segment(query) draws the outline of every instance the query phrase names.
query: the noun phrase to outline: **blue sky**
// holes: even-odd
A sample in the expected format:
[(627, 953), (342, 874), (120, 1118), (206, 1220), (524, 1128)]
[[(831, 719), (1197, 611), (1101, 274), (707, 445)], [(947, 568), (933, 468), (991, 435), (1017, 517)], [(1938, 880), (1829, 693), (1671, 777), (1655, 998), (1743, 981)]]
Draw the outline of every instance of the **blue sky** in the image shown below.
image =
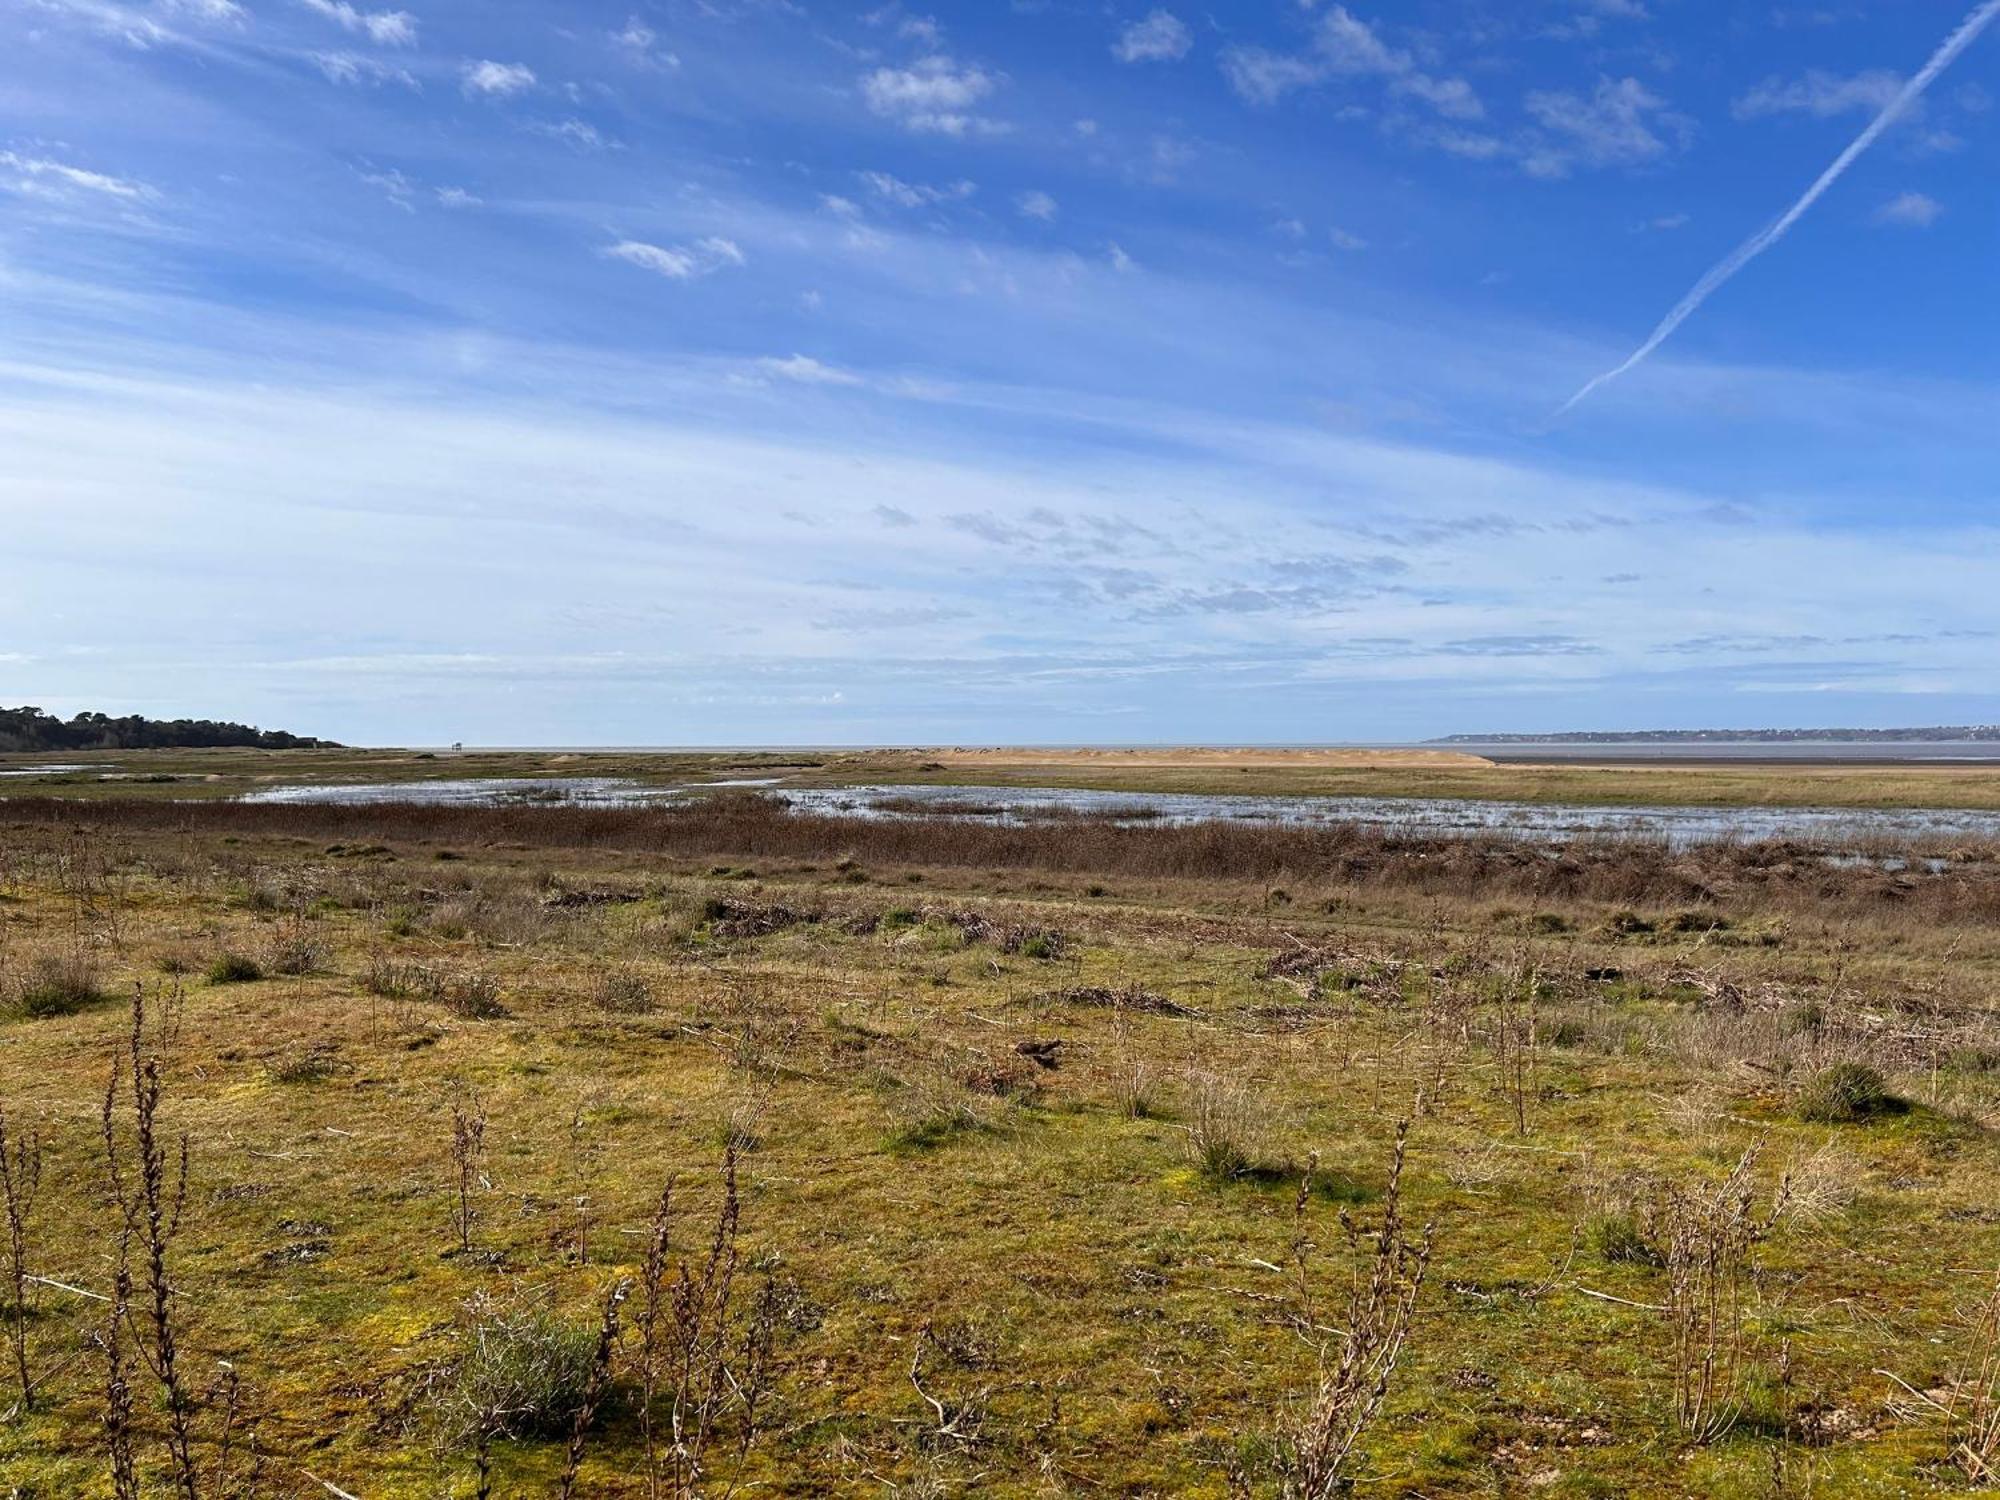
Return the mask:
[(920, 6), (745, 0), (602, 4), (489, 0), (3, 0), (0, 19), (0, 702), (241, 717), (366, 743), (1328, 742), (1535, 729), (2000, 720), (1997, 323), (2000, 27), (1976, 39), (1791, 228), (1636, 369), (1557, 417), (1583, 382), (1623, 361), (1702, 275), (1796, 200), (1967, 17), (1970, 0), (1731, 4), (1686, 0), (1420, 0), (1392, 5), (1252, 0), (1223, 9), (1051, 0)]

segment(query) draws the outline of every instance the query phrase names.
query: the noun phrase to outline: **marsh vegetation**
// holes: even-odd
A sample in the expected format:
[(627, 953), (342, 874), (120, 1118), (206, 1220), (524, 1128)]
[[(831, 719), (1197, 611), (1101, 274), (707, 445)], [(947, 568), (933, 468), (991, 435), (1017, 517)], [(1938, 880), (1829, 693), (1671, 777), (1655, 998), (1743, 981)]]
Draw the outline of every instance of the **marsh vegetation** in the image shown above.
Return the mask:
[(1983, 848), (1898, 870), (1792, 847), (1405, 841), (1352, 830), (827, 820), (727, 798), (690, 810), (0, 803), (0, 1178), (9, 1236), (0, 1473), (22, 1495), (727, 1495), (1945, 1494), (1990, 1481), (2000, 1453), (2000, 1373), (1993, 1356), (2000, 1185), (2000, 878)]

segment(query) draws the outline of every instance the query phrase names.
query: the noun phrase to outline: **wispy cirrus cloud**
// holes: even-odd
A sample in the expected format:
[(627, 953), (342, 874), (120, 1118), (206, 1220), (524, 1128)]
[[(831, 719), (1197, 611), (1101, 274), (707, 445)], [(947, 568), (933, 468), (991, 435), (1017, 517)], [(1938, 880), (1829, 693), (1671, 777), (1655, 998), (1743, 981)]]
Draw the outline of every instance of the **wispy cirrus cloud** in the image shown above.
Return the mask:
[(47, 157), (27, 155), (13, 151), (0, 152), (0, 172), (8, 176), (15, 191), (34, 194), (81, 193), (131, 202), (148, 200), (158, 196), (155, 190), (145, 184), (80, 167)]
[(747, 265), (747, 257), (735, 242), (725, 237), (709, 236), (684, 245), (666, 246), (635, 240), (622, 240), (606, 248), (605, 255), (671, 280), (691, 281), (730, 267)]
[(414, 46), (417, 40), (418, 22), (412, 14), (402, 10), (362, 11), (347, 0), (300, 0), (308, 9), (335, 22), (348, 31), (366, 34), (370, 40), (383, 45)]
[(866, 383), (862, 377), (849, 370), (843, 369), (802, 354), (795, 353), (786, 357), (769, 357), (757, 361), (757, 369), (770, 376), (799, 384), (811, 385), (857, 387)]
[(964, 201), (976, 195), (977, 184), (964, 179), (940, 186), (911, 183), (885, 172), (870, 170), (857, 175), (872, 194), (898, 206), (912, 208)]
[(329, 82), (342, 85), (378, 85), (392, 83), (413, 89), (421, 88), (419, 82), (409, 70), (366, 55), (343, 51), (314, 53), (311, 60)]

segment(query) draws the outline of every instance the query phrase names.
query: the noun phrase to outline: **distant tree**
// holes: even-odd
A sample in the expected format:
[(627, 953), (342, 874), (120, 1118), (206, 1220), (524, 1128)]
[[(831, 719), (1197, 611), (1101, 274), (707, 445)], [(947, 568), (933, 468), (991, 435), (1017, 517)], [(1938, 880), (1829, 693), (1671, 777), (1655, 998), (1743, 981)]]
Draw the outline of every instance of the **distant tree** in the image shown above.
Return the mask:
[(338, 748), (336, 742), (279, 731), (267, 731), (239, 723), (183, 719), (160, 721), (137, 715), (113, 717), (97, 712), (83, 712), (66, 721), (30, 705), (17, 708), (0, 708), (0, 751), (134, 750), (160, 748), (218, 748), (307, 749)]

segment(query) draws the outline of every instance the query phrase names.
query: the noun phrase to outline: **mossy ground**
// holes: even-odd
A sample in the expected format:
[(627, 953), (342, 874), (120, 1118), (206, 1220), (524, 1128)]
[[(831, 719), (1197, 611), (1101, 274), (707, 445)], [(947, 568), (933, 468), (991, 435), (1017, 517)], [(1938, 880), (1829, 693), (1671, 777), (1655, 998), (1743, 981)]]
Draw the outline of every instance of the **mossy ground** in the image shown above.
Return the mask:
[[(648, 1211), (666, 1174), (679, 1173), (696, 1226), (728, 1129), (747, 1130), (745, 1248), (789, 1293), (773, 1425), (741, 1470), (749, 1494), (1225, 1495), (1234, 1468), (1268, 1489), (1262, 1460), (1313, 1371), (1288, 1278), (1297, 1167), (1316, 1152), (1327, 1184), (1306, 1212), (1337, 1305), (1347, 1266), (1336, 1216), (1374, 1210), (1399, 1120), (1412, 1120), (1405, 1212), (1436, 1224), (1436, 1252), (1409, 1349), (1365, 1449), (1359, 1494), (1772, 1495), (1776, 1459), (1828, 1497), (1946, 1493), (1954, 1487), (1937, 1421), (1878, 1370), (1934, 1391), (1966, 1362), (1969, 1321), (2000, 1256), (2000, 1071), (1992, 994), (2000, 932), (1914, 933), (1894, 951), (1856, 951), (1848, 933), (1790, 931), (1771, 945), (1720, 946), (1698, 933), (1615, 936), (1595, 911), (1550, 934), (1509, 914), (1297, 888), (1282, 909), (1262, 890), (1158, 884), (1123, 889), (960, 871), (679, 867), (610, 855), (385, 845), (337, 855), (294, 841), (151, 835), (109, 842), (11, 830), (0, 866), (0, 966), (19, 973), (41, 952), (89, 950), (111, 998), (76, 1014), (0, 1021), (0, 1105), (50, 1139), (49, 1184), (33, 1225), (35, 1270), (86, 1292), (106, 1289), (111, 1217), (101, 1185), (98, 1109), (131, 986), (181, 988), (166, 1117), (192, 1138), (192, 1194), (177, 1266), (191, 1368), (228, 1360), (245, 1380), (272, 1495), (320, 1493), (308, 1473), (369, 1499), (470, 1494), (468, 1455), (441, 1447), (424, 1391), (457, 1354), (473, 1298), (548, 1298), (579, 1319), (643, 1256)], [(1758, 1140), (1767, 1188), (1791, 1165), (1823, 1192), (1760, 1250), (1747, 1304), (1744, 1421), (1717, 1442), (1693, 1446), (1672, 1425), (1669, 1341), (1656, 1266), (1595, 1256), (1581, 1230), (1638, 1181), (1714, 1179)], [(36, 1496), (108, 1494), (89, 1332), (100, 1304), (42, 1285), (31, 1332), (37, 1367), (53, 1371), (46, 1409), (0, 1424), (0, 1490)], [(1789, 1074), (1840, 1049), (1882, 1065), (1911, 1111), (1857, 1126), (1805, 1126), (1789, 1108)], [(1218, 1184), (1190, 1163), (1185, 1113), (1198, 1079), (1221, 1079), (1245, 1105), (1251, 1174)], [(473, 1257), (453, 1255), (450, 1101), (474, 1092), (490, 1118)], [(472, 1021), (433, 1001), (368, 993), (384, 963), (495, 979), (505, 1015)], [(642, 1495), (632, 1417), (615, 1395), (589, 1451), (584, 1494)], [(324, 951), (319, 972), (213, 986), (199, 976), (220, 953), (263, 954), (307, 923)], [(944, 1438), (909, 1377), (914, 1342), (928, 1323), (951, 1352), (924, 1367), (930, 1394), (984, 1406), (976, 1442)], [(722, 939), (705, 914), (717, 894), (816, 916), (755, 938)], [(562, 1444), (499, 1448), (497, 1495), (549, 1494)], [(1052, 961), (965, 939), (950, 912), (1065, 933)], [(1534, 1043), (1524, 1075), (1497, 1065), (1503, 994), (1522, 1007), (1533, 971)], [(1259, 977), (1295, 939), (1328, 951), (1319, 985)], [(599, 1008), (606, 973), (642, 979), (651, 1010)], [(1137, 988), (1183, 1013), (1095, 1002)], [(1015, 1049), (1060, 1039), (1051, 1070)], [(1790, 1393), (1768, 1377), (1790, 1344)]]

